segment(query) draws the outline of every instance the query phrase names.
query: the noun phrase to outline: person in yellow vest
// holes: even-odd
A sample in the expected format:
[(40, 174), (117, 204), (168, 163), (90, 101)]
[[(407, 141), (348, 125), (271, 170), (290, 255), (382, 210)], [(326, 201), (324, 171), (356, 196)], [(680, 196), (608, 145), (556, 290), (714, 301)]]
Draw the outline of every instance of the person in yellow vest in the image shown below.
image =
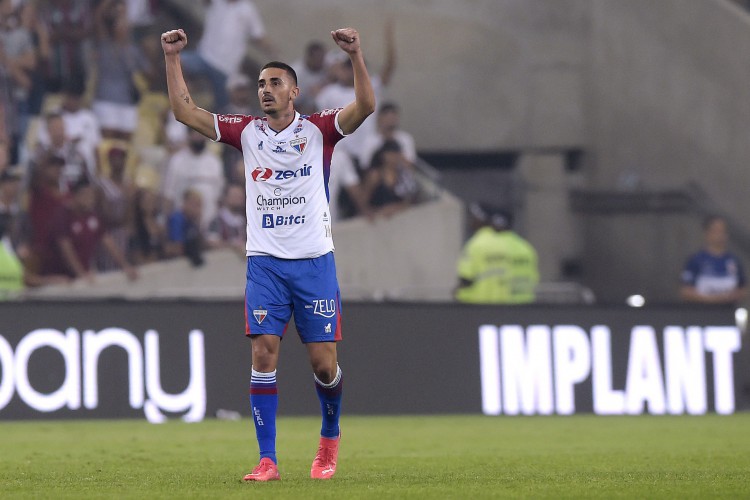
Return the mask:
[(512, 216), (508, 213), (483, 204), (475, 203), (470, 206), (470, 212), (474, 220), (474, 226), (478, 228), (464, 246), (457, 267), (459, 283), (454, 296), (459, 302), (481, 304), (521, 304), (530, 303), (535, 300), (535, 288), (539, 281), (537, 254), (532, 245), (512, 230)]
[(11, 226), (15, 205), (11, 203), (11, 199), (18, 190), (20, 183), (20, 176), (10, 169), (6, 168), (0, 171), (0, 300), (3, 300), (21, 291), (24, 287), (24, 269), (12, 246), (11, 239)]

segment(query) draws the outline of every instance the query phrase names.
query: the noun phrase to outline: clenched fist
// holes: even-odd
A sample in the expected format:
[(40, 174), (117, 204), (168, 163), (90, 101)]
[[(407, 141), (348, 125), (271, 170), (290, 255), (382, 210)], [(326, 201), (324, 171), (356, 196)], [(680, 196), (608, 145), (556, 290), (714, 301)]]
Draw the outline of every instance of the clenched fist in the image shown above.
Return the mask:
[(181, 28), (176, 30), (171, 30), (166, 32), (161, 35), (161, 44), (165, 55), (178, 54), (187, 44), (187, 35)]

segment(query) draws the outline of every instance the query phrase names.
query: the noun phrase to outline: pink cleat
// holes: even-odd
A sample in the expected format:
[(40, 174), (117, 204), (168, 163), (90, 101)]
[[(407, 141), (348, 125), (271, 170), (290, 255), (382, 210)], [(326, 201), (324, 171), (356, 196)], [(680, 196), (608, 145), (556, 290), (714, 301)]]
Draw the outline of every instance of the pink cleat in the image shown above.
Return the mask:
[(263, 458), (258, 465), (254, 468), (252, 472), (244, 476), (243, 481), (258, 481), (263, 482), (267, 481), (280, 480), (280, 477), (277, 466), (270, 458)]
[(319, 447), (311, 468), (311, 478), (316, 479), (329, 479), (334, 476), (336, 469), (339, 444), (341, 437), (340, 434), (338, 438), (329, 438), (321, 437)]

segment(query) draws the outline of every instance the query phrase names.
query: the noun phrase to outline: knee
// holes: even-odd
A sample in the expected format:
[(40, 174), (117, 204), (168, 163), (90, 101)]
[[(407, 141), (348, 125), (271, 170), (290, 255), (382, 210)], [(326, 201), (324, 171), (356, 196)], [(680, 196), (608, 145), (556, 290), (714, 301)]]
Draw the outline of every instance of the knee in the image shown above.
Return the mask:
[(328, 384), (334, 381), (337, 374), (338, 366), (334, 359), (332, 363), (328, 360), (322, 361), (317, 363), (313, 363), (313, 371), (317, 379), (324, 384)]
[(276, 369), (277, 351), (268, 346), (260, 342), (253, 342), (252, 351), (252, 361), (253, 369), (262, 372), (269, 372)]

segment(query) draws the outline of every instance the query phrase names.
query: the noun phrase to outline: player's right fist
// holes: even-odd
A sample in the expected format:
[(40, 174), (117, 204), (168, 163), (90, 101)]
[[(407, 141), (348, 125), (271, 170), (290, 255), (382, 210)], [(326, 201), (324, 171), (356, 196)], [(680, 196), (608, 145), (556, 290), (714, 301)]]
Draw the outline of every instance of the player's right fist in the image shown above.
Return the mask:
[(176, 30), (171, 30), (166, 32), (161, 35), (161, 42), (162, 48), (165, 54), (166, 55), (179, 53), (187, 44), (187, 35), (181, 28)]

